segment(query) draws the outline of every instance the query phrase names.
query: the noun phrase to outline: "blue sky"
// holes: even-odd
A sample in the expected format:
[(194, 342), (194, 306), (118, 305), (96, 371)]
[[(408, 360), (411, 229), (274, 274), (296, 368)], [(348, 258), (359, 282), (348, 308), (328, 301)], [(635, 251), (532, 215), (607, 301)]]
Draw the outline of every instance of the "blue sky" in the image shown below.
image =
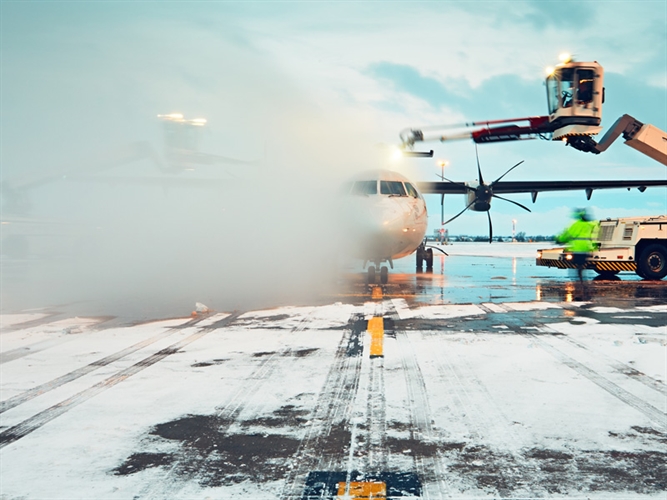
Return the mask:
[[(289, 168), (316, 182), (328, 182), (362, 169), (391, 166), (418, 180), (435, 180), (435, 160), (409, 160), (400, 165), (387, 163), (375, 144), (398, 144), (398, 132), (407, 127), (545, 114), (544, 68), (557, 62), (558, 53), (569, 51), (579, 60), (597, 60), (605, 67), (607, 95), (602, 121), (605, 129), (624, 113), (667, 130), (667, 1), (541, 1), (443, 2), (1, 2), (2, 181), (58, 170), (78, 159), (103, 156), (105, 152), (135, 141), (149, 141), (159, 148), (161, 139), (156, 114), (178, 111), (190, 116), (205, 116), (210, 124), (201, 150), (246, 159), (265, 158), (265, 168)], [(667, 168), (618, 142), (604, 154), (595, 156), (577, 152), (558, 143), (526, 141), (480, 146), (479, 154), (485, 179), (493, 179), (520, 160), (526, 161), (505, 179), (528, 180), (666, 178)], [(589, 205), (598, 217), (667, 213), (666, 190), (650, 189), (643, 193), (622, 191), (596, 192), (588, 204), (583, 193), (541, 194), (530, 215), (500, 200), (491, 208), (496, 234), (509, 234), (513, 217), (528, 234), (552, 234), (566, 224), (571, 206)], [(476, 177), (474, 145), (470, 141), (426, 145), (449, 162), (446, 175), (458, 181)], [(468, 213), (450, 225), (451, 233), (485, 234), (487, 226), (485, 214)], [(52, 212), (54, 202), (65, 216), (78, 210), (62, 201), (63, 194), (45, 189), (34, 203), (39, 210)], [(461, 196), (446, 197), (446, 213), (455, 214), (465, 205)], [(430, 198), (431, 230), (440, 224), (439, 198)], [(260, 213), (252, 223), (258, 227), (266, 223)], [(150, 165), (138, 165), (132, 172), (150, 170)], [(530, 204), (528, 194), (512, 198)], [(205, 171), (195, 175), (219, 175)]]

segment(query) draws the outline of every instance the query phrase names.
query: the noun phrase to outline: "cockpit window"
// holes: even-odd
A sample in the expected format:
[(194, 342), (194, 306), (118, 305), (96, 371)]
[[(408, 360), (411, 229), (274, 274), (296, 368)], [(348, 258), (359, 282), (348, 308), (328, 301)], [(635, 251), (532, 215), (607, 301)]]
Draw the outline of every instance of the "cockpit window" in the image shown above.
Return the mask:
[(371, 181), (356, 181), (352, 188), (351, 194), (356, 195), (373, 195), (377, 194), (377, 183), (376, 179)]
[(419, 198), (418, 192), (417, 191), (411, 183), (407, 182), (405, 182), (405, 187), (409, 195), (415, 198)]
[(384, 181), (380, 180), (380, 193), (384, 195), (406, 196), (405, 189), (402, 182), (398, 181)]

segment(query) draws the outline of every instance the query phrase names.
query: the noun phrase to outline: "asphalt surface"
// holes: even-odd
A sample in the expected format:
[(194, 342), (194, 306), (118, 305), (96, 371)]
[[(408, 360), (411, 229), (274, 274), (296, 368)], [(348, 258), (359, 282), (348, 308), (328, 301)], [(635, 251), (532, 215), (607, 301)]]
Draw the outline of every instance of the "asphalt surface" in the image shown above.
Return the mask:
[(619, 281), (588, 281), (582, 286), (561, 271), (534, 267), (529, 258), (453, 256), (436, 262), (433, 273), (415, 273), (409, 260), (398, 264), (386, 286), (368, 287), (364, 273), (349, 268), (337, 289), (304, 305), (232, 311), (140, 323), (126, 318), (76, 316), (76, 303), (62, 309), (52, 308), (3, 314), (0, 341), (0, 499), (42, 498), (339, 498), (664, 498), (667, 491), (667, 329), (666, 282), (652, 283), (624, 274)]

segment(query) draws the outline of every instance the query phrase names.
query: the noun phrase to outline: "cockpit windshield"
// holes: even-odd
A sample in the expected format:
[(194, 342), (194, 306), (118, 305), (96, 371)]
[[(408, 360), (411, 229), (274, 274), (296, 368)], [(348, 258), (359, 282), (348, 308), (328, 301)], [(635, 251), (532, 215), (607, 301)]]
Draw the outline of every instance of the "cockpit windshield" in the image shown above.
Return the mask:
[(356, 181), (353, 186), (351, 192), (352, 195), (373, 195), (377, 194), (377, 183), (376, 179), (371, 181)]
[(419, 195), (417, 191), (411, 183), (407, 182), (405, 182), (405, 187), (409, 195), (415, 198), (419, 198)]
[(402, 182), (398, 181), (388, 181), (380, 180), (380, 193), (384, 195), (407, 196), (405, 189)]

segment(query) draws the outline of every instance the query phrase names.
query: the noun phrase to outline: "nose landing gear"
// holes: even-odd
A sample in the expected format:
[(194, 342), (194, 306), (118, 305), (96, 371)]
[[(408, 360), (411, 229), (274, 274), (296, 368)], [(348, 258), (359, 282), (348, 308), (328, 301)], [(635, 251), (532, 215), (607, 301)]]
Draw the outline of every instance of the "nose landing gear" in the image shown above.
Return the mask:
[(424, 261), (426, 262), (426, 271), (433, 271), (433, 250), (430, 248), (426, 248), (425, 243), (423, 243), (416, 249), (416, 268), (418, 272), (422, 270)]
[[(367, 284), (371, 285), (375, 284), (376, 278), (376, 266), (370, 265), (367, 271)], [(385, 266), (380, 266), (380, 281), (383, 285), (388, 283), (388, 268)]]
[(367, 274), (367, 283), (370, 285), (374, 284), (376, 279), (376, 268), (373, 264), (368, 267)]

